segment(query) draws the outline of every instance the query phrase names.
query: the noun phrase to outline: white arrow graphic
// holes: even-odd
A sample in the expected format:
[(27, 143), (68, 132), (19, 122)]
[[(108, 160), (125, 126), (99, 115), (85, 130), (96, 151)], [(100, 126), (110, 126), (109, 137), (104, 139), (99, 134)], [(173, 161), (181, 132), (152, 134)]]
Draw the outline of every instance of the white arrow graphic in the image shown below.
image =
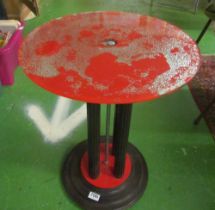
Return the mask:
[(26, 108), (28, 116), (30, 117), (41, 132), (43, 134), (44, 138), (45, 141), (51, 143), (56, 143), (62, 140), (67, 136), (72, 133), (72, 131), (82, 123), (86, 118), (86, 106), (85, 104), (83, 105), (73, 113), (69, 116), (68, 115), (69, 109), (72, 103), (70, 102), (73, 100), (62, 97), (59, 97), (54, 110), (53, 115), (50, 121), (48, 119), (40, 107), (36, 105), (28, 105)]

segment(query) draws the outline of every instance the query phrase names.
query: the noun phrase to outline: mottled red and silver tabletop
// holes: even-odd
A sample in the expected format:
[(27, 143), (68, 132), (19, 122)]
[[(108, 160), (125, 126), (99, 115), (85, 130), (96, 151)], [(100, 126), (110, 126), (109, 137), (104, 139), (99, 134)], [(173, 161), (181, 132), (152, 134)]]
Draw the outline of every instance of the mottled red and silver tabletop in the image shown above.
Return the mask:
[(120, 12), (93, 12), (71, 15), (56, 19), (49, 22), (36, 29), (28, 35), (21, 48), (19, 57), (20, 63), (28, 77), (40, 86), (47, 90), (59, 95), (74, 99), (92, 103), (121, 104), (150, 100), (172, 92), (190, 81), (194, 76), (198, 70), (200, 62), (200, 57), (198, 48), (193, 40), (180, 29), (166, 22), (153, 17), (143, 16), (136, 14)]

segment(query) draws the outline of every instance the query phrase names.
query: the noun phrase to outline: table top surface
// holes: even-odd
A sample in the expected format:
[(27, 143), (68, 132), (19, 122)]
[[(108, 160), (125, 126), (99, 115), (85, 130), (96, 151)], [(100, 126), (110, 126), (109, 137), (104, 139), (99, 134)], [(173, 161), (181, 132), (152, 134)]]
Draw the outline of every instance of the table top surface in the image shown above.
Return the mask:
[(162, 20), (152, 17), (129, 13), (121, 12), (108, 12), (95, 12), (83, 13), (67, 16), (53, 20), (41, 26), (30, 33), (22, 44), (19, 55), (19, 60), (27, 76), (38, 85), (55, 94), (73, 99), (91, 103), (122, 104), (151, 100), (174, 91), (190, 81), (195, 75), (199, 68), (200, 60), (200, 56), (198, 48), (193, 40), (180, 29)]

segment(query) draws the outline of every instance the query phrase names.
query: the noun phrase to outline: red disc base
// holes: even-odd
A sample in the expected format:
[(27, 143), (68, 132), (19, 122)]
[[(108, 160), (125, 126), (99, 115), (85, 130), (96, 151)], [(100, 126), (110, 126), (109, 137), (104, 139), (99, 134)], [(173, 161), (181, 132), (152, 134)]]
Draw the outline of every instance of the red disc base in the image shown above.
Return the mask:
[[(105, 173), (101, 166), (104, 166), (103, 162), (104, 158), (104, 144), (99, 147), (101, 147), (100, 164), (101, 170), (98, 178), (94, 180), (91, 180), (88, 175), (87, 164), (87, 141), (84, 141), (75, 146), (70, 152), (67, 157), (63, 165), (62, 172), (62, 180), (66, 191), (71, 199), (79, 204), (83, 209), (88, 210), (123, 210), (128, 209), (135, 204), (138, 199), (142, 196), (146, 187), (148, 174), (147, 171), (147, 166), (145, 161), (142, 155), (138, 150), (138, 149), (131, 144), (128, 143), (127, 151), (126, 166), (126, 171), (124, 175), (121, 179), (117, 179), (110, 173)], [(114, 157), (110, 155), (109, 160), (109, 170), (106, 171), (113, 172), (113, 167), (114, 161), (111, 161)], [(106, 140), (101, 136), (101, 141), (102, 143)], [(89, 195), (96, 195), (96, 200)]]
[(118, 178), (114, 177), (113, 173), (115, 162), (115, 158), (112, 154), (112, 144), (109, 144), (109, 149), (110, 153), (108, 157), (108, 162), (105, 162), (105, 144), (103, 143), (101, 144), (100, 145), (100, 162), (99, 164), (100, 168), (100, 172), (99, 176), (95, 179), (93, 179), (89, 176), (88, 169), (88, 154), (89, 153), (85, 152), (81, 160), (81, 172), (83, 176), (90, 184), (99, 188), (109, 189), (110, 188), (115, 188), (117, 187), (126, 181), (129, 176), (131, 172), (132, 165), (131, 160), (130, 154), (126, 154), (126, 158), (124, 175), (120, 178)]

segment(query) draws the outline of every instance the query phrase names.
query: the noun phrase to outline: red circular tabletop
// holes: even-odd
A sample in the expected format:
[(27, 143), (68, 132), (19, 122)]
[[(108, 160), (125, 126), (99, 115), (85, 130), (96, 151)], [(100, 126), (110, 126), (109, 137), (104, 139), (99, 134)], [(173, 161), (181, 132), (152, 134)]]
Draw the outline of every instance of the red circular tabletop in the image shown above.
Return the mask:
[(67, 16), (53, 20), (32, 31), (25, 40), (22, 45), (19, 56), (20, 63), (28, 77), (41, 87), (53, 93), (73, 99), (79, 100), (91, 103), (120, 104), (137, 102), (149, 100), (156, 98), (162, 95), (170, 93), (190, 81), (198, 71), (200, 60), (199, 50), (194, 41), (180, 29), (164, 21), (152, 17), (129, 13), (121, 12), (105, 12), (97, 12), (83, 13)]

